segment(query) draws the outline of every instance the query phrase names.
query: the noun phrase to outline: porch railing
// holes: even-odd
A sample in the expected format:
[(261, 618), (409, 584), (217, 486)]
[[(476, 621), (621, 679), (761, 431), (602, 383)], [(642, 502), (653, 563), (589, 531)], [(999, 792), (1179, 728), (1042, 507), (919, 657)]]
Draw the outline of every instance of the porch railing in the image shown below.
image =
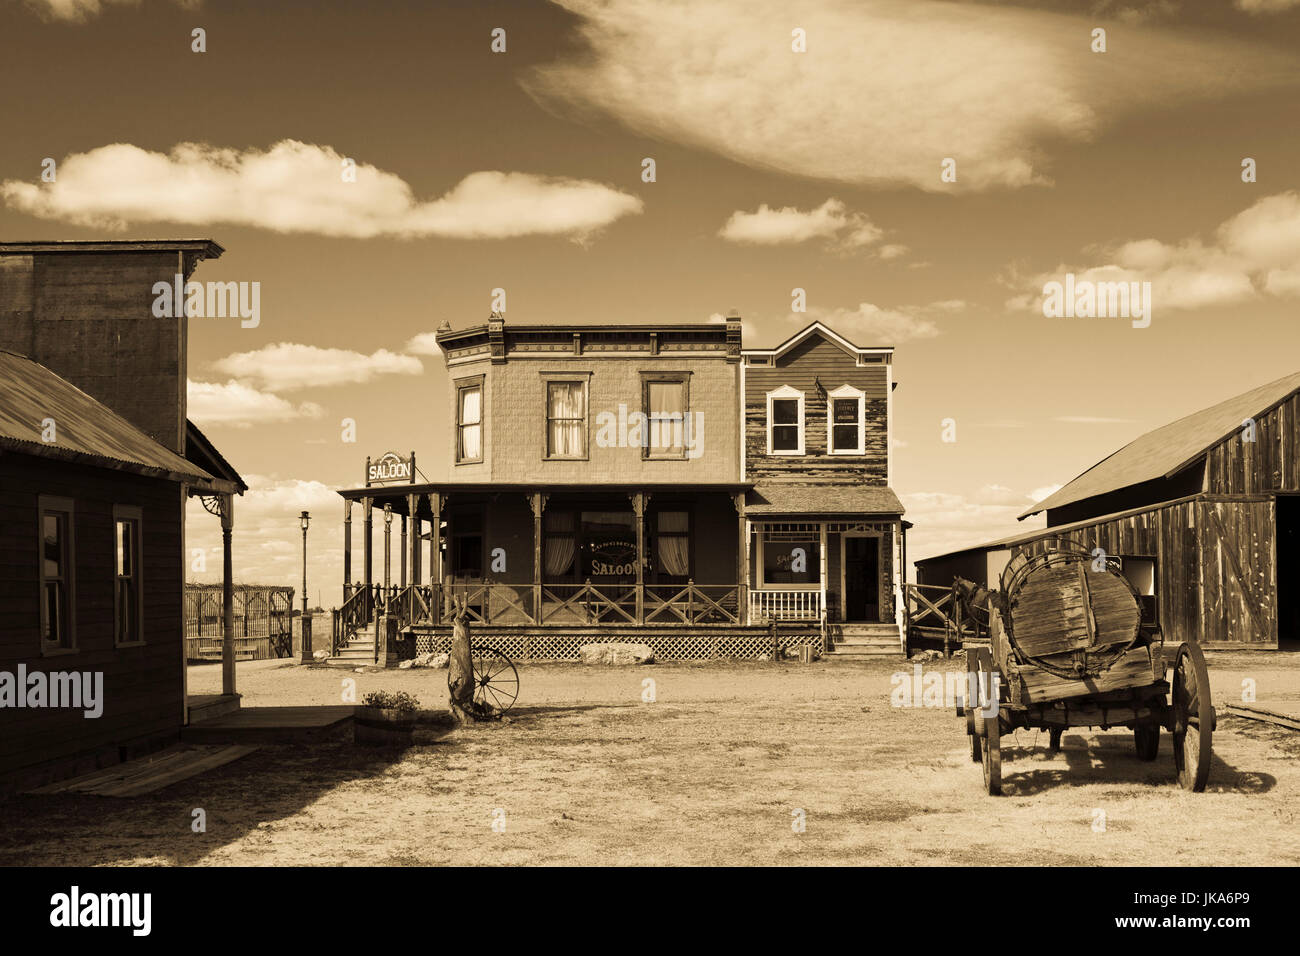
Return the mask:
[[(397, 618), (400, 626), (452, 623), (454, 598), (463, 601), (470, 624), (525, 625), (602, 625), (737, 624), (741, 622), (740, 588), (735, 585), (665, 584), (592, 584), (530, 584), (483, 581), (384, 589), (379, 585), (358, 588), (334, 615), (334, 654), (354, 635), (384, 613)], [(800, 619), (817, 620), (816, 615)]]
[(951, 588), (937, 585), (923, 585), (904, 583), (906, 633), (909, 641), (924, 639), (943, 639), (944, 655), (949, 657), (955, 645), (959, 648), (963, 641), (987, 640), (987, 633), (981, 634), (981, 629), (976, 622), (963, 621), (962, 611), (956, 602)]
[(820, 589), (765, 588), (749, 590), (749, 618), (752, 624), (767, 621), (822, 621), (825, 610)]

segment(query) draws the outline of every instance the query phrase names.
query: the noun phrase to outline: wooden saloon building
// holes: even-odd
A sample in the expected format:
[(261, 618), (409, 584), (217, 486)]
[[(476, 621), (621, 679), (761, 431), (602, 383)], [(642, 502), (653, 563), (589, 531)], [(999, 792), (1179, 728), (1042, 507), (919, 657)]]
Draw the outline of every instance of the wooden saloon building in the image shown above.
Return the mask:
[[(185, 415), (185, 319), (157, 319), (151, 314), (152, 284), (190, 276), (200, 259), (217, 257), (222, 248), (207, 240), (167, 242), (74, 242), (0, 243), (0, 794), (97, 768), (177, 739), (188, 717), (182, 615), (185, 567), (185, 501), (198, 495), (224, 518), (228, 580), (232, 497), (246, 490), (243, 481)], [(226, 686), (233, 697), (233, 657)]]
[[(631, 640), (650, 644), (662, 659), (769, 655), (803, 642), (847, 653), (901, 652), (900, 607), (904, 509), (889, 485), (892, 348), (860, 347), (816, 322), (772, 350), (742, 349), (740, 318), (709, 324), (626, 327), (509, 326), (495, 315), (485, 325), (454, 332), (445, 326), (436, 336), (450, 375), (445, 405), (450, 426), (447, 480), (417, 483), (413, 462), (392, 454), (368, 465), (378, 480), (344, 492), (344, 606), (335, 622), (335, 654), (389, 658), (388, 640), (371, 643), (385, 613), (406, 654), (446, 647), (451, 594), (464, 596), (477, 633), (516, 657), (569, 658), (590, 641)], [(399, 536), (399, 568), (385, 555), (381, 578), (370, 545), (375, 521), (384, 522), (384, 542)], [(354, 505), (364, 526), (358, 584), (351, 542)]]
[(1065, 538), (1104, 551), (1108, 560), (1121, 566), (1144, 600), (1146, 623), (1160, 630), (1166, 642), (1197, 641), (1209, 648), (1300, 649), (1300, 436), (1300, 372), (1256, 388), (1149, 432), (1109, 456), (1021, 515), (1021, 519), (1046, 511), (1047, 528), (916, 561), (918, 584), (950, 586), (956, 575), (996, 588), (999, 575), (1015, 549), (1042, 550)]

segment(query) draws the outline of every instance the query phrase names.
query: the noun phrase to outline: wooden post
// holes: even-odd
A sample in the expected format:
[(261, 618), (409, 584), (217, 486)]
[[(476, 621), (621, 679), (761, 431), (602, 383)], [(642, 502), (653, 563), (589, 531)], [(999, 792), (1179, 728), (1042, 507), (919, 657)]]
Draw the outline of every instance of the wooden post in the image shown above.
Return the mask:
[(826, 624), (828, 616), (827, 599), (828, 557), (827, 553), (828, 543), (828, 536), (824, 520), (819, 527), (819, 555), (820, 599), (819, 628), (822, 640), (822, 651), (828, 650), (826, 643)]
[(400, 530), (399, 563), (400, 567), (399, 576), (399, 585), (403, 590), (407, 584), (408, 564), (408, 540), (407, 517), (403, 514), (400, 518)]
[(443, 572), (441, 550), (441, 519), (443, 503), (443, 495), (439, 493), (430, 493), (428, 497), (431, 513), (430, 558), (431, 610), (434, 623), (441, 623), (443, 615), (442, 598), (442, 586)]
[(749, 549), (749, 529), (745, 509), (745, 493), (733, 493), (733, 503), (736, 509), (738, 518), (737, 589), (738, 605), (737, 609), (738, 621), (742, 624), (749, 624), (748, 607)]
[(220, 496), (220, 504), (223, 547), (223, 626), (222, 671), (223, 694), (233, 696), (236, 692), (236, 680), (234, 642), (233, 573), (232, 550), (233, 512), (233, 494), (228, 493)]
[[(410, 571), (409, 584), (414, 585), (418, 584), (419, 534), (419, 529), (416, 514), (419, 498), (413, 494), (407, 494), (407, 508), (410, 520), (410, 537), (406, 537), (407, 530), (405, 520), (403, 526), (403, 584), (408, 583), (407, 572), (408, 564)], [(411, 593), (408, 599), (410, 603), (407, 616), (407, 623), (413, 623), (416, 616), (416, 594)]]
[(645, 622), (644, 582), (645, 546), (645, 504), (647, 496), (643, 493), (634, 493), (631, 497), (635, 517), (636, 529), (636, 545), (637, 549), (635, 569), (635, 615), (637, 624), (642, 626)]
[(542, 537), (543, 516), (548, 496), (538, 493), (533, 493), (529, 497), (533, 518), (533, 594), (532, 623), (539, 625), (542, 621), (543, 560)]
[(374, 499), (366, 496), (362, 499), (363, 517), (363, 582), (367, 595), (365, 599), (368, 614), (373, 608), (373, 509)]
[(344, 498), (344, 528), (343, 571), (343, 590), (345, 603), (351, 598), (353, 587), (351, 577), (352, 540), (352, 524), (351, 515), (352, 501)]
[(391, 582), (391, 535), (392, 513), (391, 504), (387, 503), (383, 507), (384, 517), (383, 591), (385, 604), (387, 606), (388, 599)]

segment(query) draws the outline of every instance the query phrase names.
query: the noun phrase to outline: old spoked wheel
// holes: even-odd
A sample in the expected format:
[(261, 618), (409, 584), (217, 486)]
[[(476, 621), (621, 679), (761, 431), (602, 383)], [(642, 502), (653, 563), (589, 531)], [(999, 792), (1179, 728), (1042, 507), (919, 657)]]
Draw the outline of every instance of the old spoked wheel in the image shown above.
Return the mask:
[(989, 795), (1001, 795), (1000, 725), (998, 715), (988, 717), (982, 716), (977, 719), (982, 722), (983, 750), (982, 764), (985, 789)]
[(1174, 671), (1172, 693), (1174, 757), (1180, 785), (1194, 792), (1203, 792), (1208, 780), (1212, 756), (1212, 734), (1215, 723), (1215, 714), (1210, 698), (1210, 688), (1207, 668), (1201, 648), (1196, 643), (1183, 643), (1180, 648)]
[(490, 708), (500, 713), (507, 712), (517, 699), (519, 691), (519, 678), (512, 661), (495, 648), (484, 646), (472, 646), (471, 653), (474, 686), (473, 701), (481, 708)]

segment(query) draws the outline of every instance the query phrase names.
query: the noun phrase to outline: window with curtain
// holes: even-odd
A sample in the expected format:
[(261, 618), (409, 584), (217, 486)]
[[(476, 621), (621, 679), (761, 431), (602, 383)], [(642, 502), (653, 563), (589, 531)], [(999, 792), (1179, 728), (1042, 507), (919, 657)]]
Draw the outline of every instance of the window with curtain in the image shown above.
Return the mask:
[(115, 640), (117, 644), (137, 643), (143, 639), (141, 627), (142, 596), (140, 574), (140, 519), (138, 511), (130, 509), (134, 514), (119, 514), (115, 516)]
[(458, 430), (457, 461), (477, 461), (482, 459), (482, 383), (472, 384), (458, 387), (458, 413), (457, 426)]
[(657, 573), (660, 578), (668, 577), (683, 580), (689, 577), (690, 573), (689, 555), (690, 551), (690, 513), (685, 511), (659, 511), (655, 517), (655, 526)]
[(574, 572), (574, 562), (576, 551), (575, 528), (575, 513), (567, 510), (547, 510), (544, 514), (543, 528), (544, 532), (543, 564), (545, 580), (549, 581), (564, 580), (571, 580)]
[(547, 383), (547, 458), (585, 458), (587, 429), (586, 381), (553, 381)]
[(684, 377), (677, 380), (651, 380), (646, 382), (645, 397), (648, 433), (646, 440), (647, 457), (684, 457), (686, 449), (687, 382)]
[(628, 583), (636, 579), (637, 544), (634, 513), (627, 511), (582, 511), (580, 519), (580, 573), (582, 578)]

